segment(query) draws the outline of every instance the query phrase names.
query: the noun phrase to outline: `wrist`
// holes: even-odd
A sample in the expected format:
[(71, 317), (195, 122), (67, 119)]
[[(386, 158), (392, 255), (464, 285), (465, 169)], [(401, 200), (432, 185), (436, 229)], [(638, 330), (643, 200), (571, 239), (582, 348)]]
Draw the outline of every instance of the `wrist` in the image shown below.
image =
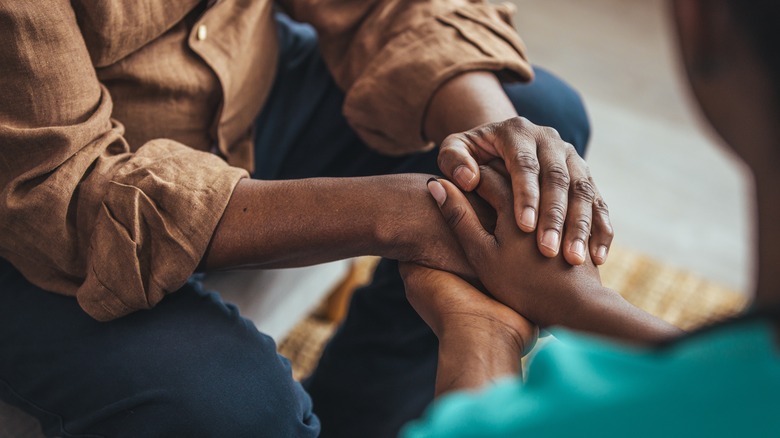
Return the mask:
[(440, 344), (440, 349), (449, 350), (455, 350), (464, 349), (485, 357), (498, 357), (505, 356), (517, 359), (519, 364), (519, 358), (533, 347), (536, 336), (532, 333), (524, 333), (520, 330), (514, 329), (500, 322), (477, 317), (473, 318), (463, 317), (455, 321), (443, 320), (437, 332)]
[(425, 232), (423, 225), (435, 223), (441, 214), (435, 208), (435, 204), (428, 191), (426, 183), (432, 175), (420, 174), (395, 175), (395, 184), (385, 187), (375, 195), (379, 201), (375, 215), (373, 234), (377, 255), (387, 258), (402, 261), (412, 261), (423, 251), (421, 235)]
[(513, 338), (504, 336), (492, 336), (487, 332), (482, 332), (482, 336), (474, 336), (473, 333), (462, 336), (455, 336), (445, 335), (440, 338), (436, 387), (437, 396), (449, 391), (458, 390), (476, 389), (501, 378), (519, 375), (521, 368), (521, 350)]

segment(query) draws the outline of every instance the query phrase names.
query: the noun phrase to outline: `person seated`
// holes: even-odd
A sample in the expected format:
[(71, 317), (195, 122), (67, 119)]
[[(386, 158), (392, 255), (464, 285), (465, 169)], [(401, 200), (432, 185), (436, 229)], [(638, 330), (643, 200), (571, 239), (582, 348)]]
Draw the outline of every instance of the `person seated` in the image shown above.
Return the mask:
[[(775, 413), (780, 403), (780, 277), (777, 266), (780, 261), (780, 211), (775, 190), (780, 179), (780, 129), (776, 121), (780, 112), (780, 63), (774, 30), (780, 21), (780, 4), (768, 1), (709, 0), (674, 0), (672, 4), (682, 56), (695, 97), (711, 125), (739, 157), (751, 168), (756, 184), (758, 238), (758, 271), (753, 305), (744, 315), (686, 334), (636, 308), (602, 285), (593, 262), (571, 267), (560, 258), (547, 260), (533, 251), (533, 237), (519, 231), (511, 219), (512, 191), (500, 165), (484, 166), (478, 193), (496, 212), (495, 222), (486, 220), (455, 186), (444, 180), (431, 180), (428, 186), (489, 295), (455, 275), (406, 263), (402, 270), (410, 301), (440, 339), (436, 399), (423, 418), (405, 427), (403, 437), (636, 436), (775, 436), (780, 430), (780, 417)], [(555, 332), (559, 341), (544, 346), (532, 359), (525, 382), (519, 375), (521, 357), (533, 344), (538, 332), (537, 327), (563, 326), (569, 329)]]
[[(478, 165), (497, 157), (505, 160), (515, 183), (517, 222), (527, 233), (540, 229), (539, 251), (549, 257), (562, 253), (574, 264), (584, 263), (586, 251), (599, 262), (606, 260), (613, 234), (606, 213), (595, 216), (592, 229), (563, 227), (603, 203), (568, 196), (571, 187), (560, 183), (570, 174), (573, 192), (588, 170), (582, 158), (590, 132), (586, 111), (577, 92), (551, 73), (529, 64), (523, 43), (511, 24), (512, 8), (482, 0), (152, 0), (141, 2), (65, 0), (0, 0), (0, 278), (0, 400), (37, 417), (46, 436), (250, 436), (395, 437), (406, 422), (419, 416), (434, 397), (437, 339), (408, 303), (397, 265), (398, 259), (471, 276), (471, 268), (424, 186), (431, 175), (446, 175), (470, 190), (479, 182)], [(354, 293), (345, 323), (328, 345), (312, 376), (305, 383), (293, 380), (289, 362), (278, 354), (275, 342), (192, 274), (239, 268), (277, 268), (301, 266), (362, 255), (383, 256), (371, 284)], [(502, 122), (465, 147), (436, 148), (446, 136), (492, 122)]]

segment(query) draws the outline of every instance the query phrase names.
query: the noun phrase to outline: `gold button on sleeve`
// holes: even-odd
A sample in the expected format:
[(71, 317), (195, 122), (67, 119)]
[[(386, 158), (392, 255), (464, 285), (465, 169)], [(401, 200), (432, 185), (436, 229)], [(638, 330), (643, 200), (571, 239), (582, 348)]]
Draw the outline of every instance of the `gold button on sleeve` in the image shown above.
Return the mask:
[(197, 40), (202, 41), (206, 39), (208, 33), (206, 25), (202, 24), (198, 26), (196, 35), (197, 39)]

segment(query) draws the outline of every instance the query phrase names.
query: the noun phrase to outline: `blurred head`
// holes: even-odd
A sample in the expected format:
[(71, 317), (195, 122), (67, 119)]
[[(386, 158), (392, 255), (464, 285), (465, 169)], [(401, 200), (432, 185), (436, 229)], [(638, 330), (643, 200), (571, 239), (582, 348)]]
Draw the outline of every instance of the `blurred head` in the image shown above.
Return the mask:
[(780, 113), (780, 44), (776, 32), (780, 24), (780, 0), (672, 0), (672, 9), (677, 28), (682, 58), (694, 93), (706, 117), (718, 133), (751, 168), (759, 181), (780, 174), (780, 130), (777, 125)]

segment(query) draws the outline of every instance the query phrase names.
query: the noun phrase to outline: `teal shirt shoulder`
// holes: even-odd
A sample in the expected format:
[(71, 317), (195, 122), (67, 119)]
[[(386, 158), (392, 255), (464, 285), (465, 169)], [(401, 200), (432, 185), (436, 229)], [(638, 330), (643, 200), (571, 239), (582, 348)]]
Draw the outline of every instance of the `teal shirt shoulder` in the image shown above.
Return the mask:
[(402, 434), (403, 438), (464, 437), (550, 437), (573, 436), (621, 437), (698, 436), (780, 436), (780, 359), (772, 325), (763, 321), (750, 321), (725, 326), (696, 335), (663, 348), (641, 349), (566, 331), (555, 332), (557, 340), (548, 343), (532, 359), (525, 382), (515, 379), (506, 379), (477, 392), (459, 392), (444, 396), (432, 405), (422, 419), (407, 425)]

